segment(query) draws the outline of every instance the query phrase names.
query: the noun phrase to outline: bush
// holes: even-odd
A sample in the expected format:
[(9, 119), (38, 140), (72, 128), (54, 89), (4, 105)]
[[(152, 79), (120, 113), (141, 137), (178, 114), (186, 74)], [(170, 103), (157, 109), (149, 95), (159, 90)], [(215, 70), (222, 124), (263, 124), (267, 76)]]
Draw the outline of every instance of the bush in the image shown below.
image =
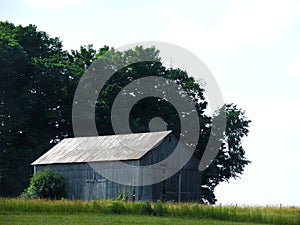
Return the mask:
[(154, 204), (153, 215), (159, 216), (163, 216), (164, 212), (164, 210), (162, 202), (159, 200)]
[(143, 204), (145, 204), (145, 213), (147, 214), (151, 214), (152, 213), (151, 202), (149, 201), (147, 201)]
[(113, 201), (111, 205), (111, 209), (112, 213), (119, 214), (124, 213), (126, 210), (126, 208), (122, 202), (117, 201)]
[(21, 195), (21, 197), (26, 198), (40, 198), (59, 199), (65, 196), (65, 184), (64, 177), (59, 173), (48, 169), (44, 169), (46, 170), (39, 171), (34, 175), (31, 177), (29, 186)]
[(131, 212), (134, 214), (146, 215), (150, 215), (152, 214), (152, 210), (151, 203), (150, 201), (144, 201), (146, 202), (139, 201), (141, 202), (136, 202), (132, 204), (131, 205)]
[(21, 195), (20, 197), (23, 198), (29, 199), (38, 198), (36, 191), (34, 187), (30, 185), (26, 190), (25, 188), (25, 190)]

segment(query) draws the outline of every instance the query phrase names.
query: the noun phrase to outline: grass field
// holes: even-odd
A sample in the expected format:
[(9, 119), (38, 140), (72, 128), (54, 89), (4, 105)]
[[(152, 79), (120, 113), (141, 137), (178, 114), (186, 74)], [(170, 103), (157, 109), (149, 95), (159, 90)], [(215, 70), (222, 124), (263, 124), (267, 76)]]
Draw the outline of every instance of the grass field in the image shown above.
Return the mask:
[(0, 225), (8, 225), (6, 224), (14, 225), (21, 225), (25, 224), (36, 225), (45, 224), (49, 225), (72, 224), (76, 224), (93, 225), (97, 224), (100, 225), (123, 224), (139, 224), (148, 225), (152, 224), (171, 225), (192, 225), (196, 224), (207, 225), (253, 225), (253, 223), (237, 222), (215, 220), (209, 219), (187, 218), (171, 217), (167, 216), (165, 217), (161, 217), (146, 215), (128, 215), (126, 214), (122, 215), (118, 214), (97, 214), (93, 213), (67, 214), (53, 213), (49, 214), (43, 213), (39, 214), (37, 213), (25, 213), (23, 214), (0, 214)]
[(110, 200), (100, 201), (93, 201), (47, 200), (2, 199), (0, 197), (0, 224), (205, 224), (216, 224), (220, 225), (239, 224), (269, 224), (292, 225), (300, 225), (300, 209), (295, 207), (247, 207), (225, 206), (211, 206), (192, 203), (175, 203), (163, 204), (160, 202), (155, 203), (145, 202), (138, 202), (136, 203)]

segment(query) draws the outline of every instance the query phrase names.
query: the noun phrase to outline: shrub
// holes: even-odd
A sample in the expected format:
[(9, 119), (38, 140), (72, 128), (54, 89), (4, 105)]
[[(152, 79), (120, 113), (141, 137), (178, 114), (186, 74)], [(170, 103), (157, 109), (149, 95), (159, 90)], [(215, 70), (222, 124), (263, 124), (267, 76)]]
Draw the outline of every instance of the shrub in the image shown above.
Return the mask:
[(159, 200), (154, 204), (153, 214), (157, 216), (162, 216), (164, 214), (164, 210), (162, 202)]
[(65, 196), (65, 182), (63, 176), (59, 173), (48, 169), (44, 169), (46, 170), (39, 171), (35, 174), (34, 174), (30, 180), (30, 182), (29, 186), (21, 195), (21, 197), (26, 198), (40, 198), (59, 199)]
[(152, 213), (151, 202), (149, 201), (147, 201), (143, 204), (145, 204), (145, 210), (146, 214), (151, 214)]
[(30, 186), (26, 189), (25, 190), (21, 195), (20, 197), (23, 198), (29, 199), (38, 198), (38, 196), (35, 189), (32, 185), (28, 185)]
[(152, 214), (152, 210), (151, 203), (150, 201), (142, 201), (140, 202), (136, 202), (132, 204), (131, 205), (131, 209), (132, 213), (136, 214), (145, 215), (150, 215)]
[(111, 209), (112, 213), (118, 214), (123, 213), (127, 210), (126, 209), (123, 203), (118, 201), (113, 201), (111, 205)]

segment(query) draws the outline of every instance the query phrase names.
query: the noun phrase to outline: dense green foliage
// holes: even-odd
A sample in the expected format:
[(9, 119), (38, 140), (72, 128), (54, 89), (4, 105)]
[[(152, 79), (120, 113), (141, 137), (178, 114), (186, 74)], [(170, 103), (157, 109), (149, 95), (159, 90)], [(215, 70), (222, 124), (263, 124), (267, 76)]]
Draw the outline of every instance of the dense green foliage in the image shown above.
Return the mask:
[[(32, 171), (30, 164), (47, 150), (64, 138), (73, 136), (71, 113), (74, 93), (80, 78), (87, 68), (98, 58), (104, 59), (111, 65), (122, 61), (131, 62), (136, 58), (151, 57), (155, 62), (148, 62), (135, 63), (116, 72), (105, 85), (100, 94), (96, 103), (96, 123), (99, 134), (114, 134), (111, 122), (111, 108), (115, 98), (122, 88), (134, 80), (147, 76), (160, 76), (174, 81), (188, 93), (197, 110), (200, 124), (199, 142), (195, 153), (201, 158), (210, 134), (213, 117), (207, 116), (204, 112), (208, 104), (204, 96), (204, 89), (190, 76), (183, 70), (165, 67), (159, 58), (159, 52), (153, 48), (146, 49), (139, 47), (121, 53), (106, 46), (97, 51), (91, 46), (82, 47), (78, 50), (63, 51), (61, 41), (57, 38), (51, 38), (45, 32), (37, 31), (36, 27), (32, 25), (24, 27), (5, 22), (0, 22), (0, 77), (1, 81), (0, 86), (0, 196), (18, 196), (26, 186)], [(218, 140), (222, 146), (217, 156), (208, 169), (202, 173), (202, 201), (212, 203), (216, 201), (214, 190), (219, 183), (239, 176), (249, 162), (245, 157), (245, 152), (242, 146), (242, 138), (248, 134), (249, 121), (242, 110), (232, 103), (223, 107), (227, 115), (227, 127), (222, 139)], [(164, 119), (168, 129), (179, 135), (180, 125), (178, 114), (172, 105), (163, 99), (151, 97), (140, 100), (131, 110), (129, 123), (133, 132), (149, 132), (149, 121), (154, 117), (160, 117)], [(90, 117), (83, 114), (82, 121)], [(83, 137), (90, 134), (82, 133)]]
[(35, 174), (34, 174), (30, 180), (30, 182), (29, 186), (21, 195), (22, 198), (42, 198), (55, 199), (59, 199), (65, 196), (65, 186), (64, 177), (59, 173), (48, 169), (44, 169), (46, 170), (39, 171)]
[(115, 216), (119, 214), (126, 216), (126, 214), (147, 216), (152, 215), (154, 221), (156, 217), (162, 218), (160, 219), (171, 217), (175, 219), (175, 222), (178, 217), (193, 218), (198, 218), (198, 223), (203, 219), (209, 219), (218, 220), (218, 224), (222, 224), (222, 221), (230, 221), (229, 225), (235, 222), (241, 222), (242, 224), (253, 223), (288, 225), (298, 225), (300, 221), (300, 209), (295, 207), (250, 207), (246, 206), (242, 207), (232, 206), (213, 206), (190, 203), (165, 203), (157, 202), (153, 203), (147, 202), (130, 202), (109, 200), (95, 201), (82, 201), (60, 200), (51, 201), (45, 200), (0, 199), (0, 214), (20, 214), (45, 213), (54, 215), (59, 214), (63, 216), (76, 214), (83, 215), (87, 213), (94, 215), (105, 215), (114, 214)]
[(32, 172), (32, 167), (29, 165), (39, 156), (64, 137), (72, 134), (71, 129), (71, 112), (72, 96), (70, 95), (76, 86), (76, 83), (72, 77), (83, 72), (72, 63), (77, 60), (76, 56), (72, 57), (68, 52), (62, 50), (61, 42), (56, 38), (50, 38), (46, 33), (37, 31), (35, 26), (30, 25), (26, 27), (18, 26), (5, 22), (0, 24), (0, 49), (1, 53), (0, 66), (0, 75), (1, 79), (0, 88), (0, 187), (0, 195), (8, 195), (17, 196), (24, 189)]

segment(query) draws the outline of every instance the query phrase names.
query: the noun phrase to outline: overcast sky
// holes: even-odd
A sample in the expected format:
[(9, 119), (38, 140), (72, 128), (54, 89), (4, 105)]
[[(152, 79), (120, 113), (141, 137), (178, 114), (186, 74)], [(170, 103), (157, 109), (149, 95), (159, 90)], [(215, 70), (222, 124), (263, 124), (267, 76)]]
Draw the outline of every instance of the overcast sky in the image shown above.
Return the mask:
[(272, 204), (295, 205), (300, 206), (300, 149), (299, 145), (300, 135), (299, 129), (300, 118), (300, 1), (294, 0), (246, 0), (178, 1), (174, 0), (166, 1), (127, 1), (117, 0), (113, 1), (79, 0), (27, 0), (21, 1), (12, 0), (8, 1), (0, 1), (0, 19), (22, 25), (35, 24), (39, 30), (46, 31), (51, 37), (58, 37), (62, 40), (65, 49), (78, 49), (80, 45), (92, 44), (97, 48), (107, 45), (117, 47), (139, 41), (163, 41), (173, 43), (183, 47), (193, 52), (210, 68), (220, 87), (224, 98), (227, 103), (234, 102), (240, 107), (246, 110), (246, 114), (252, 121), (249, 135), (244, 142), (247, 156), (252, 162), (246, 169), (240, 179), (231, 181), (218, 186), (216, 192), (218, 203), (227, 204), (242, 204), (261, 205)]

